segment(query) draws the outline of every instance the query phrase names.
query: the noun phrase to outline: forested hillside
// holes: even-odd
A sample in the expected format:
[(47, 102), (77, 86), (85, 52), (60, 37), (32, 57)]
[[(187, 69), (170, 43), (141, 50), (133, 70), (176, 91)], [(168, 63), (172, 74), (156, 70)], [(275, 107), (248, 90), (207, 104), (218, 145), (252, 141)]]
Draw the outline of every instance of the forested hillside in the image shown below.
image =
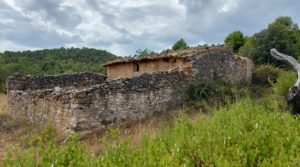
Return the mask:
[(37, 75), (40, 74), (56, 74), (69, 72), (90, 71), (104, 73), (104, 69), (102, 66), (102, 64), (110, 60), (117, 58), (117, 56), (113, 54), (103, 50), (92, 49), (88, 48), (60, 48), (56, 49), (47, 49), (35, 51), (29, 51), (15, 52), (7, 51), (3, 53), (0, 53), (0, 92), (5, 92), (5, 81), (8, 76), (14, 74), (15, 72), (19, 72), (23, 74)]

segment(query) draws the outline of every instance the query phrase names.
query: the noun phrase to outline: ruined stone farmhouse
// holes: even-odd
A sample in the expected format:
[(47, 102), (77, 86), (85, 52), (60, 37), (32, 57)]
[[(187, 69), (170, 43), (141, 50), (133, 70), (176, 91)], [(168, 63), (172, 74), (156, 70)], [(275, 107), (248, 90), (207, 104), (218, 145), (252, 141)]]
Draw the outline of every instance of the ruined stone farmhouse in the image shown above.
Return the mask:
[(235, 56), (233, 56), (232, 47), (227, 45), (216, 46), (201, 48), (193, 48), (185, 50), (173, 51), (166, 53), (156, 54), (149, 57), (120, 59), (109, 62), (104, 65), (107, 69), (107, 76), (89, 72), (70, 74), (65, 74), (54, 76), (24, 76), (17, 74), (8, 78), (6, 85), (8, 92), (9, 105), (13, 116), (25, 118), (31, 121), (43, 123), (47, 122), (51, 122), (60, 129), (66, 131), (78, 131), (82, 133), (86, 133), (111, 127), (126, 124), (130, 122), (137, 121), (159, 114), (180, 106), (187, 100), (186, 90), (192, 80), (209, 80), (217, 78), (230, 83), (235, 83), (241, 81), (248, 81), (251, 77), (252, 63), (249, 59)]
[(233, 56), (232, 50), (232, 46), (228, 45), (220, 45), (216, 46), (197, 48), (198, 47), (182, 50), (176, 51), (157, 54), (152, 55), (147, 57), (137, 57), (118, 59), (109, 62), (103, 65), (107, 70), (107, 75), (110, 79), (129, 78), (136, 77), (146, 73), (150, 73), (149, 74), (160, 71), (183, 71), (190, 79), (194, 79), (209, 80), (214, 78), (218, 78), (227, 82), (231, 83), (235, 83), (242, 80), (248, 80), (251, 76), (252, 65), (251, 60), (241, 57)]

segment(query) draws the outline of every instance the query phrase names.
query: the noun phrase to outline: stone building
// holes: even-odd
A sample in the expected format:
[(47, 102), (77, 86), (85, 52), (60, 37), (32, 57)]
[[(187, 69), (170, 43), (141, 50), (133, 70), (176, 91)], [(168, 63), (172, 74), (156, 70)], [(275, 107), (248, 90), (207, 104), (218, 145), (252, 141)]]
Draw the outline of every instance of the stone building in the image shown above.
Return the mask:
[(152, 73), (160, 71), (184, 71), (187, 76), (191, 79), (197, 79), (208, 80), (214, 78), (219, 78), (225, 81), (230, 83), (234, 83), (243, 80), (249, 80), (251, 77), (252, 67), (252, 63), (250, 59), (234, 56), (233, 57), (232, 46), (228, 45), (217, 45), (219, 46), (203, 47), (196, 47), (188, 49), (176, 51), (172, 51), (165, 53), (155, 54), (151, 56), (145, 57), (140, 57), (126, 58), (114, 60), (103, 65), (107, 70), (107, 76), (111, 79), (126, 78), (130, 78), (139, 76), (146, 73)]
[(117, 126), (144, 119), (167, 111), (182, 105), (187, 98), (186, 91), (191, 81), (196, 79), (207, 80), (218, 78), (230, 83), (234, 83), (251, 78), (252, 63), (249, 59), (233, 56), (231, 46), (223, 45), (214, 47), (200, 48), (194, 48), (166, 53), (158, 54), (150, 57), (142, 58), (119, 59), (105, 64), (108, 76), (88, 72), (69, 74), (65, 74), (54, 76), (25, 76), (17, 74), (8, 78), (6, 82), (7, 94), (12, 116), (25, 118), (31, 121), (43, 123), (48, 122), (53, 122), (56, 127), (65, 131), (77, 131), (83, 133), (89, 133), (96, 130), (101, 130), (113, 126)]

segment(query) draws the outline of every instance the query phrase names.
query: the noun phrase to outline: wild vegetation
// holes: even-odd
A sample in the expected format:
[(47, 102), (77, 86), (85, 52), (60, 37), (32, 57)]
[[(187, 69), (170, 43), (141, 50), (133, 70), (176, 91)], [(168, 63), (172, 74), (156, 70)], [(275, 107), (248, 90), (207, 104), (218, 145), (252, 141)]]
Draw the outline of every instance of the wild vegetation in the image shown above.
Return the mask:
[[(190, 89), (190, 104), (166, 116), (152, 119), (136, 125), (129, 126), (129, 128), (112, 129), (97, 137), (94, 137), (92, 146), (89, 140), (82, 139), (77, 133), (66, 140), (58, 139), (58, 133), (52, 126), (48, 126), (31, 138), (25, 149), (17, 146), (9, 147), (5, 150), (4, 166), (299, 166), (300, 158), (298, 154), (300, 150), (300, 121), (298, 116), (294, 116), (289, 113), (289, 108), (283, 97), (285, 90), (292, 85), (295, 77), (294, 72), (282, 71), (275, 81), (270, 83), (271, 86), (265, 87), (255, 84), (239, 84), (231, 86), (215, 81), (207, 83), (195, 82)], [(213, 107), (207, 108), (207, 112), (199, 112), (196, 103), (206, 104)], [(158, 122), (153, 123), (154, 119)]]
[(0, 94), (0, 113), (4, 113), (6, 110), (6, 106), (7, 102), (6, 97), (4, 94)]
[[(269, 55), (269, 49), (274, 47), (299, 59), (300, 53), (300, 38), (298, 26), (288, 17), (280, 17), (270, 24), (268, 28), (250, 37), (246, 37), (240, 32), (232, 32), (224, 42), (234, 45), (234, 50), (237, 54), (250, 57), (255, 62), (252, 83), (240, 83), (236, 85), (229, 85), (217, 80), (209, 82), (196, 81), (189, 87), (189, 100), (186, 105), (179, 109), (151, 119), (125, 127), (108, 130), (100, 134), (96, 133), (90, 136), (80, 137), (77, 133), (70, 137), (64, 136), (51, 125), (35, 125), (21, 120), (13, 119), (6, 114), (6, 97), (0, 95), (0, 165), (7, 166), (300, 166), (300, 117), (289, 113), (290, 108), (285, 99), (286, 92), (294, 82), (296, 77), (294, 72), (287, 70), (286, 66), (272, 59)], [(48, 54), (37, 54), (33, 52), (22, 52), (18, 53), (6, 52), (0, 56), (0, 80), (3, 84), (3, 77), (18, 70), (26, 74), (42, 74), (66, 72), (86, 70), (98, 71), (103, 60), (98, 56), (89, 56), (82, 58), (80, 52), (85, 49), (56, 49), (59, 54), (52, 55), (51, 50), (46, 50)], [(174, 50), (188, 47), (184, 40), (179, 40)], [(153, 52), (147, 49), (138, 51), (138, 56), (149, 55)], [(112, 59), (116, 57), (106, 52), (102, 58)], [(65, 52), (75, 52), (74, 54), (64, 57)], [(31, 54), (36, 54), (32, 58)]]

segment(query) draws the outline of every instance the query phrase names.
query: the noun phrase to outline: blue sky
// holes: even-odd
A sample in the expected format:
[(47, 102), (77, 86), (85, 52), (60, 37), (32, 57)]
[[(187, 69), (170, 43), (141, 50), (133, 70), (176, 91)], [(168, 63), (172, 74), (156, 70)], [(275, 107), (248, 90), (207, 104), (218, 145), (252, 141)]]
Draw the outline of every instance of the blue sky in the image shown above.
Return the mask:
[(90, 47), (100, 49), (104, 49), (120, 56), (130, 55), (134, 54), (136, 50), (147, 48), (151, 50), (158, 51), (171, 47), (173, 43), (182, 37), (190, 45), (194, 45), (206, 43), (211, 44), (223, 43), (225, 37), (231, 32), (235, 30), (241, 30), (245, 35), (250, 35), (263, 29), (278, 16), (290, 16), (295, 23), (300, 23), (300, 0), (0, 0), (0, 51), (11, 50), (17, 51), (26, 50), (33, 50), (46, 48), (69, 47)]

